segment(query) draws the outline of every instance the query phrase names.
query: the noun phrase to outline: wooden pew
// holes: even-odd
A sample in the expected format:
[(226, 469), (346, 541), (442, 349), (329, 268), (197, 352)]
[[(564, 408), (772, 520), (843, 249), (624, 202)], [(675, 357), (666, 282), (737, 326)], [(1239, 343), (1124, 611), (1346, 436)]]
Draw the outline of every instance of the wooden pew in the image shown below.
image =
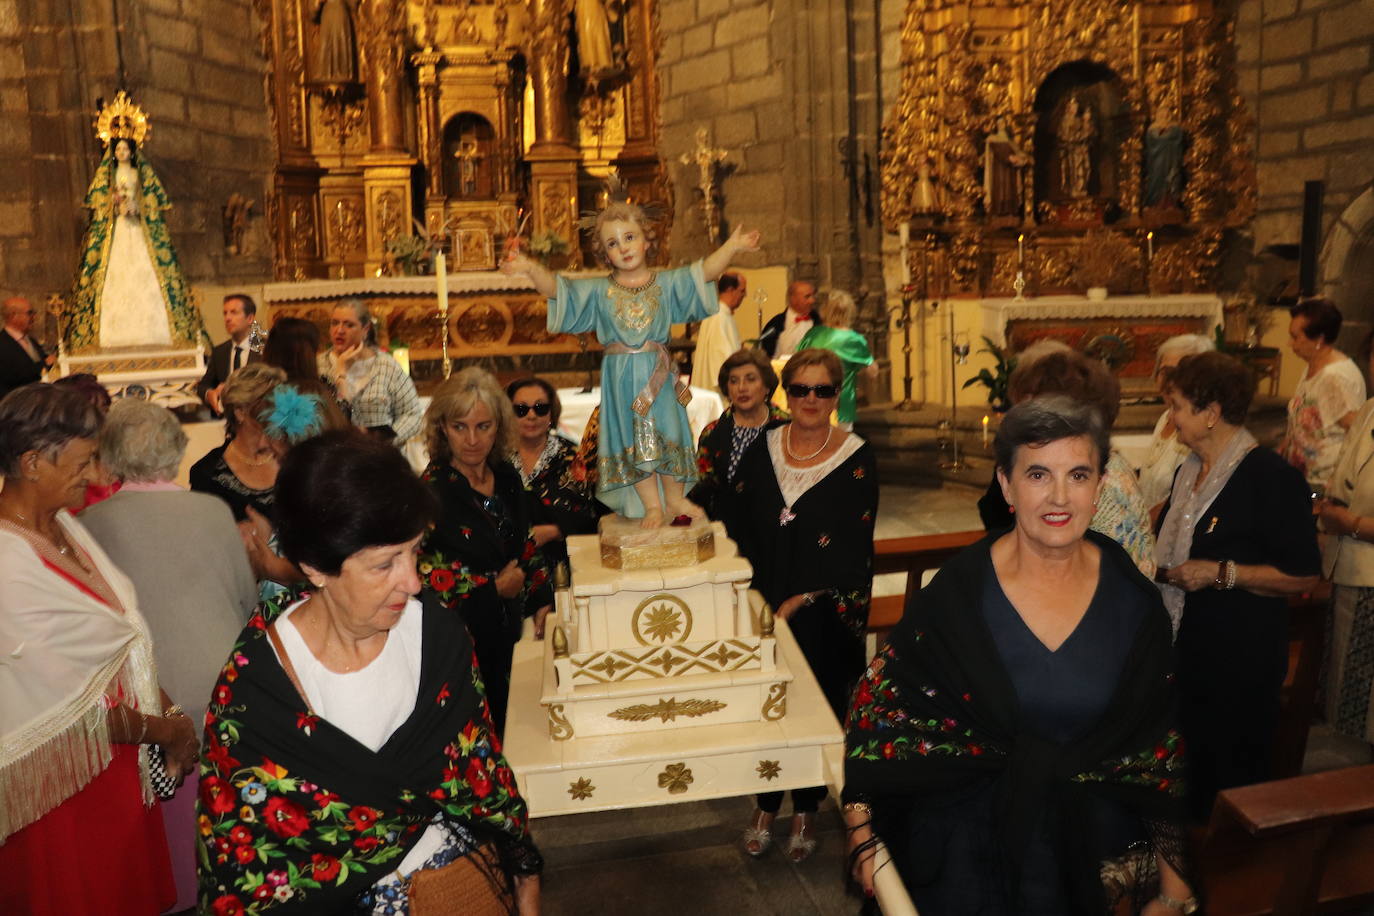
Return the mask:
[(1280, 718), (1275, 743), (1273, 774), (1276, 779), (1294, 776), (1301, 774), (1309, 730), (1315, 711), (1315, 702), (1324, 654), (1330, 587), (1326, 582), (1311, 594), (1293, 598), (1289, 601), (1289, 665), (1282, 691)]
[(904, 572), (908, 575), (905, 594), (873, 598), (869, 620), (869, 630), (877, 635), (880, 641), (900, 619), (909, 597), (920, 589), (922, 575), (926, 570), (937, 569), (965, 547), (981, 539), (986, 532), (979, 530), (875, 540), (874, 573), (879, 574)]
[(1302, 914), (1351, 912), (1374, 901), (1374, 764), (1308, 775), (1224, 791), (1215, 804), (1199, 857), (1201, 890), (1208, 916), (1296, 916)]

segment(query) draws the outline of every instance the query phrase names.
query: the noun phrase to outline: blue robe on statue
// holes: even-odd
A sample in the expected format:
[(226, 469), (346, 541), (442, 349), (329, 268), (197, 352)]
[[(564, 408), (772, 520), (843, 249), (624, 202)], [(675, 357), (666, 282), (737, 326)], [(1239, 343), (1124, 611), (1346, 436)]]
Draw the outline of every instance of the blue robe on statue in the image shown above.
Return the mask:
[(650, 404), (642, 415), (633, 407), (661, 367), (673, 324), (702, 320), (718, 310), (715, 292), (705, 281), (700, 260), (687, 267), (657, 272), (647, 284), (635, 290), (618, 285), (609, 276), (591, 279), (557, 277), (557, 296), (548, 302), (548, 330), (557, 333), (578, 333), (595, 330), (600, 343), (608, 349), (601, 368), (601, 402), (598, 454), (598, 499), (620, 514), (630, 518), (643, 517), (645, 509), (633, 485), (653, 474), (668, 474), (688, 485), (696, 480), (696, 445), (683, 404), (679, 402), (675, 388), (678, 378), (675, 364)]

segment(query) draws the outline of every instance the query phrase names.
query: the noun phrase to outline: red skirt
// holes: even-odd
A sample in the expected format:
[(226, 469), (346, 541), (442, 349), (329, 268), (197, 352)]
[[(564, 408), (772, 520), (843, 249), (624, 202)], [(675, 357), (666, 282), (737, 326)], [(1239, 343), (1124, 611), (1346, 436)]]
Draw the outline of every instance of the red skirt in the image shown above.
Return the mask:
[(0, 912), (42, 916), (82, 916), (86, 914), (159, 914), (173, 904), (176, 898), (160, 806), (143, 807), (135, 746), (116, 743), (112, 763), (86, 787), (46, 815), (8, 838), (0, 847)]

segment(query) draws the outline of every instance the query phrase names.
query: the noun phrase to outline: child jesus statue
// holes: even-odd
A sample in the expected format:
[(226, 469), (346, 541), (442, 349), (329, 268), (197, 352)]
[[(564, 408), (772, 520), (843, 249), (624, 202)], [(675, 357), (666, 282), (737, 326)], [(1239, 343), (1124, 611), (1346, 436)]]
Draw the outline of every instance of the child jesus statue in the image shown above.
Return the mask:
[(507, 274), (525, 276), (548, 301), (548, 329), (554, 333), (576, 333), (595, 330), (606, 351), (601, 374), (601, 413), (598, 449), (598, 498), (625, 518), (641, 518), (644, 528), (658, 527), (679, 516), (702, 517), (702, 510), (684, 497), (684, 486), (696, 480), (696, 447), (684, 407), (692, 393), (679, 379), (667, 346), (673, 324), (702, 320), (718, 310), (713, 284), (739, 252), (758, 250), (759, 233), (736, 230), (718, 250), (687, 267), (657, 271), (648, 266), (647, 218), (638, 205), (615, 200), (597, 215), (594, 234), (602, 257), (612, 270), (607, 278), (575, 279), (556, 275), (518, 251), (512, 251), (501, 265)]

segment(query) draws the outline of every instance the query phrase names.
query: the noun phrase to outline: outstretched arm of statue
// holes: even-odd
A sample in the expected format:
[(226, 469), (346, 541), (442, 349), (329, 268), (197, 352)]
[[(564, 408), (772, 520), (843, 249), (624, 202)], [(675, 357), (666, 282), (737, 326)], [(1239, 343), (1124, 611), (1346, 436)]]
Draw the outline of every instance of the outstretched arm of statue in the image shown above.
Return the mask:
[(539, 293), (547, 298), (554, 298), (557, 294), (557, 283), (555, 274), (541, 264), (518, 251), (512, 250), (503, 260), (501, 266), (502, 272), (512, 276), (525, 276)]
[(709, 283), (717, 280), (730, 265), (735, 256), (742, 252), (759, 250), (760, 232), (756, 230), (745, 233), (742, 227), (737, 226), (729, 238), (715, 251), (706, 257), (703, 262), (703, 272), (705, 281)]

